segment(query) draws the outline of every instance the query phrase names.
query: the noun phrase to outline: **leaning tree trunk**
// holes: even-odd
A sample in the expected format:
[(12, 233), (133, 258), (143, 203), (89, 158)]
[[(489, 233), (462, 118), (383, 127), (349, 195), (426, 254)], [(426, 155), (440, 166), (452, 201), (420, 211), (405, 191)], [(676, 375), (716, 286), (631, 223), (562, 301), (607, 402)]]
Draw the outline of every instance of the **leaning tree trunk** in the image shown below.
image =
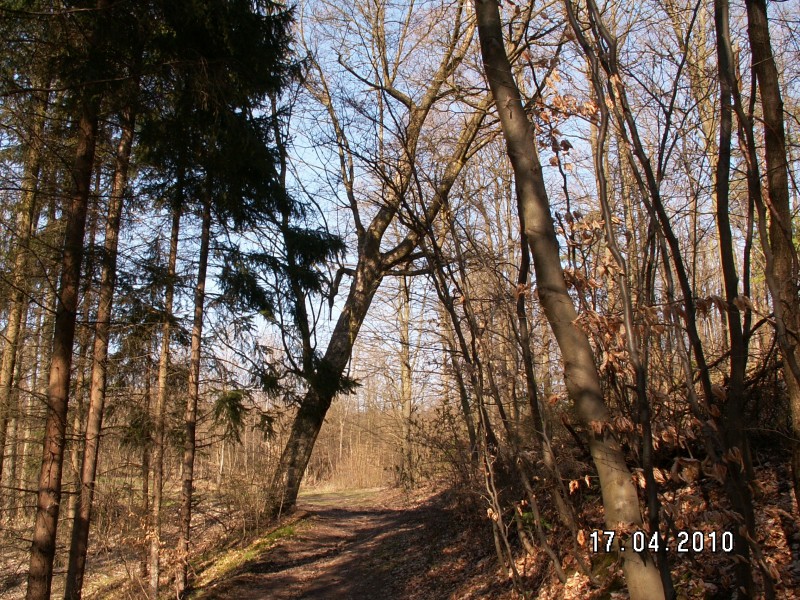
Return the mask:
[(158, 598), (160, 567), (161, 522), (161, 509), (163, 486), (163, 474), (165, 411), (168, 388), (168, 375), (170, 351), (170, 340), (174, 293), (174, 283), (176, 268), (181, 211), (180, 207), (173, 207), (172, 219), (164, 309), (164, 320), (162, 326), (156, 401), (154, 413), (153, 452), (152, 456), (153, 472), (153, 494), (148, 535), (150, 540), (149, 553), (150, 584), (149, 592), (153, 600)]
[(776, 320), (780, 320), (778, 335), (781, 351), (784, 356), (784, 376), (789, 394), (793, 436), (792, 451), (792, 465), (794, 481), (795, 500), (800, 506), (800, 380), (798, 376), (800, 361), (800, 345), (796, 338), (800, 321), (800, 304), (798, 282), (800, 267), (793, 241), (793, 228), (788, 179), (786, 137), (783, 117), (784, 113), (777, 68), (771, 45), (767, 15), (766, 0), (746, 0), (749, 39), (751, 48), (753, 68), (759, 85), (764, 125), (767, 188), (771, 215), (769, 227), (773, 277), (778, 289), (772, 291)]
[[(271, 511), (276, 514), (293, 506), (315, 442), (342, 375), (350, 359), (354, 343), (375, 294), (389, 268), (405, 263), (419, 242), (420, 233), (413, 230), (391, 250), (382, 253), (380, 248), (383, 235), (404, 204), (406, 191), (414, 184), (415, 157), (421, 133), (434, 104), (440, 99), (442, 90), (468, 51), (474, 30), (472, 25), (464, 26), (464, 0), (458, 0), (456, 22), (446, 50), (428, 87), (418, 102), (389, 85), (383, 90), (401, 101), (408, 110), (408, 122), (403, 133), (403, 159), (386, 187), (390, 195), (367, 227), (362, 224), (353, 190), (353, 174), (351, 149), (335, 112), (323, 77), (321, 88), (315, 92), (328, 111), (336, 133), (344, 185), (354, 214), (359, 242), (358, 260), (349, 294), (319, 368), (312, 374), (309, 389), (301, 403), (271, 485)], [(484, 105), (478, 105), (456, 141), (453, 150), (421, 220), (430, 223), (436, 216), (467, 159), (469, 151), (485, 114)]]
[(318, 371), (317, 384), (312, 386), (303, 399), (294, 420), (288, 441), (282, 453), (272, 484), (271, 511), (276, 514), (291, 508), (295, 505), (301, 482), (326, 414), (337, 391), (335, 383), (341, 376), (349, 362), (355, 340), (377, 290), (384, 276), (384, 270), (379, 251), (379, 239), (370, 240), (358, 265), (344, 309), (339, 318)]
[[(420, 241), (420, 230), (412, 230), (396, 247), (381, 254), (380, 247), (383, 235), (402, 204), (404, 191), (409, 185), (414, 166), (410, 163), (403, 166), (398, 177), (405, 183), (396, 187), (395, 195), (388, 204), (382, 207), (366, 229), (361, 230), (359, 236), (359, 257), (349, 293), (323, 358), (313, 377), (314, 382), (302, 400), (270, 487), (270, 511), (275, 515), (294, 506), (302, 479), (326, 414), (337, 391), (337, 384), (350, 359), (355, 341), (373, 299), (389, 267), (404, 263)], [(461, 132), (434, 193), (433, 198), (420, 221), (426, 224), (431, 223), (445, 202), (456, 179), (465, 165), (469, 151), (485, 116), (486, 104), (480, 104)], [(413, 111), (408, 137), (417, 140), (429, 108), (445, 79), (447, 70), (452, 67), (450, 60), (445, 60), (425, 98), (426, 106)], [(415, 144), (410, 143), (409, 157), (414, 154)]]
[[(641, 527), (642, 521), (637, 493), (623, 455), (611, 429), (608, 411), (603, 401), (600, 383), (588, 337), (575, 323), (577, 314), (568, 293), (560, 260), (560, 254), (538, 155), (535, 135), (521, 102), (519, 90), (514, 79), (503, 41), (498, 0), (475, 0), (475, 5), (484, 69), (494, 98), (514, 173), (521, 225), (531, 250), (540, 300), (564, 359), (564, 377), (568, 392), (590, 436), (590, 450), (599, 475), (607, 528), (614, 529), (626, 522)], [(635, 600), (653, 600), (665, 597), (659, 571), (650, 557), (643, 558), (629, 549), (623, 552), (625, 573), (631, 597)]]
[[(335, 383), (339, 380), (350, 359), (355, 341), (375, 294), (387, 272), (387, 266), (404, 262), (419, 243), (418, 231), (412, 231), (394, 249), (384, 253), (380, 252), (381, 239), (397, 208), (383, 207), (363, 235), (359, 251), (359, 259), (349, 293), (323, 358), (314, 377), (315, 382), (303, 398), (295, 418), (271, 485), (270, 512), (277, 514), (294, 506), (302, 479), (326, 414), (337, 391)], [(484, 106), (480, 106), (463, 130), (436, 190), (434, 199), (421, 221), (432, 222), (445, 202), (454, 183), (466, 162), (468, 153), (485, 115)]]
[(73, 193), (67, 209), (62, 260), (47, 397), (47, 410), (35, 525), (33, 536), (27, 594), (27, 600), (44, 600), (50, 597), (56, 542), (56, 531), (61, 500), (61, 487), (72, 354), (75, 331), (84, 237), (98, 125), (99, 97), (87, 92), (88, 97), (84, 100), (78, 125), (78, 135), (75, 161), (72, 169)]
[(203, 204), (203, 209), (197, 280), (194, 295), (194, 306), (187, 402), (185, 411), (184, 428), (185, 437), (184, 442), (182, 489), (181, 524), (178, 549), (180, 566), (177, 581), (178, 595), (182, 596), (188, 585), (188, 557), (191, 526), (191, 512), (193, 492), (197, 410), (199, 390), (200, 364), (206, 277), (209, 251), (211, 216), (211, 201), (207, 197)]
[(134, 133), (134, 117), (129, 114), (124, 122), (117, 150), (115, 170), (106, 223), (103, 258), (92, 361), (89, 410), (85, 436), (84, 451), (81, 469), (81, 482), (73, 524), (66, 584), (65, 599), (76, 600), (81, 598), (88, 545), (89, 531), (95, 484), (106, 389), (109, 337), (116, 277), (119, 232), (124, 193), (128, 179), (129, 163)]

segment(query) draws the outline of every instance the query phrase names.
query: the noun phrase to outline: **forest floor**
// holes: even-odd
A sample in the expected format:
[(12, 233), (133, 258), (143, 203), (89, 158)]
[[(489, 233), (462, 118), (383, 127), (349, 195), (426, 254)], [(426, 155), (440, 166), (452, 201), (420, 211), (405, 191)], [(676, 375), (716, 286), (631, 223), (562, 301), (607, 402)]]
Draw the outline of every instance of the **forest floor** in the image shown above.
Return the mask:
[[(300, 497), (297, 510), (283, 525), (257, 540), (236, 561), (223, 558), (197, 574), (195, 599), (246, 600), (269, 599), (341, 600), (516, 599), (505, 569), (500, 569), (484, 522), (476, 523), (477, 511), (460, 509), (452, 494), (421, 491), (409, 496), (399, 490), (373, 490), (324, 492), (312, 491)], [(756, 501), (759, 541), (776, 582), (776, 597), (785, 600), (800, 598), (800, 531), (794, 517), (794, 504), (786, 484), (789, 475), (785, 465), (768, 461), (757, 468), (758, 491)], [(566, 583), (559, 583), (547, 558), (541, 552), (516, 564), (526, 586), (540, 600), (614, 600), (627, 598), (619, 562), (604, 553), (584, 555), (600, 585), (594, 587), (567, 556), (562, 564), (568, 576)], [(672, 554), (673, 576), (678, 598), (716, 600), (733, 598), (733, 563), (728, 555), (710, 552), (700, 555)], [(683, 484), (670, 494), (679, 527), (702, 532), (714, 523), (707, 506), (724, 506), (717, 490), (702, 490), (696, 482)], [(583, 523), (603, 515), (596, 493), (581, 503)], [(550, 542), (566, 548), (568, 538)]]
[(440, 495), (419, 494), (411, 498), (398, 491), (384, 489), (304, 494), (299, 498), (297, 511), (291, 523), (267, 536), (260, 552), (251, 552), (246, 561), (232, 569), (213, 565), (198, 577), (198, 586), (191, 599), (250, 600), (262, 599), (291, 600), (407, 599), (411, 600), (455, 598), (504, 598), (511, 591), (497, 579), (496, 559), (468, 542), (466, 534), (454, 521), (454, 513)]
[[(189, 600), (309, 599), (326, 600), (358, 600), (511, 599), (511, 583), (501, 577), (490, 539), (476, 539), (475, 517), (458, 508), (451, 495), (426, 488), (408, 493), (397, 489), (379, 489), (323, 491), (314, 488), (301, 494), (296, 510), (282, 518), (279, 523), (257, 534), (240, 535), (219, 521), (197, 514), (192, 589)], [(89, 557), (84, 597), (93, 600), (133, 600), (145, 597), (146, 582), (139, 573), (144, 551), (143, 528), (97, 534)], [(28, 546), (24, 535), (15, 534), (13, 546), (10, 529), (0, 536), (0, 600), (23, 600)], [(162, 582), (162, 598), (175, 598), (172, 577), (174, 557), (166, 551), (161, 565), (168, 581)], [(162, 536), (172, 545), (177, 534), (175, 506), (169, 506)], [(56, 564), (52, 598), (63, 596), (65, 565), (61, 560)]]
[[(467, 502), (456, 491), (442, 492), (429, 487), (409, 493), (397, 489), (333, 490), (310, 489), (299, 497), (297, 510), (266, 528), (237, 528), (214, 516), (210, 501), (197, 511), (192, 561), (192, 592), (188, 600), (301, 600), (375, 600), (480, 599), (507, 600), (515, 597), (507, 571), (499, 568), (487, 520), (479, 502)], [(757, 468), (756, 520), (760, 546), (777, 583), (776, 598), (800, 600), (800, 536), (787, 466), (780, 460), (764, 459)], [(574, 558), (566, 552), (562, 564), (569, 580), (560, 583), (543, 551), (527, 557), (520, 551), (515, 564), (525, 586), (540, 600), (620, 600), (627, 598), (619, 562), (602, 553), (590, 554), (584, 546), (583, 557), (599, 580), (598, 586), (576, 570)], [(101, 529), (89, 558), (85, 597), (90, 600), (138, 600), (146, 596), (139, 565), (145, 549), (142, 527), (114, 532), (107, 528)], [(680, 599), (726, 600), (734, 597), (733, 561), (725, 553), (673, 554), (670, 561), (677, 594)], [(675, 484), (666, 492), (678, 528), (697, 531), (713, 528), (723, 503), (722, 490), (696, 482)], [(0, 536), (0, 600), (22, 600), (28, 544), (24, 529), (10, 537), (11, 530)], [(572, 495), (580, 522), (594, 528), (603, 527), (599, 494), (589, 487)], [(163, 599), (174, 597), (174, 555), (164, 551)], [(177, 531), (177, 506), (169, 505), (163, 534), (169, 548), (174, 547)], [(57, 563), (53, 598), (63, 596), (64, 560)], [(564, 531), (552, 531), (550, 540), (554, 547), (567, 548), (571, 542)]]

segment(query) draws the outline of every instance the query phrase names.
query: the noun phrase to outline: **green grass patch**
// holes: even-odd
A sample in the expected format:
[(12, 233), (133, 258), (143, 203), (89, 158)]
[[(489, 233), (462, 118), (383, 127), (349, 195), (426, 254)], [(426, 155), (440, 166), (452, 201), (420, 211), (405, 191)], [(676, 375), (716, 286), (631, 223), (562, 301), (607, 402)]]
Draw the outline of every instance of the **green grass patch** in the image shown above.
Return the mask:
[(231, 549), (223, 553), (205, 569), (199, 575), (193, 584), (194, 592), (188, 596), (194, 600), (200, 600), (207, 597), (205, 589), (216, 581), (221, 580), (253, 561), (257, 559), (275, 545), (279, 540), (294, 537), (300, 524), (294, 523), (279, 528), (257, 539), (245, 548), (237, 549)]

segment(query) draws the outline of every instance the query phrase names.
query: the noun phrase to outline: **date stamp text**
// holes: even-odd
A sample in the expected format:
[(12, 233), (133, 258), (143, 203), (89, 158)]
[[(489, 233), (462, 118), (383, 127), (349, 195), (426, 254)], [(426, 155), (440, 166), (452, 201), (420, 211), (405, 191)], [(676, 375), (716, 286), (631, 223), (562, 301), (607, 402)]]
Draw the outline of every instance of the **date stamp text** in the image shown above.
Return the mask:
[(636, 552), (643, 552), (648, 551), (656, 553), (663, 550), (679, 553), (730, 553), (734, 551), (734, 537), (732, 532), (728, 531), (719, 532), (693, 531), (679, 530), (674, 538), (666, 541), (657, 532), (651, 534), (644, 531), (638, 530), (624, 536), (612, 530), (593, 530), (588, 537), (590, 551), (594, 553), (607, 553), (631, 549)]

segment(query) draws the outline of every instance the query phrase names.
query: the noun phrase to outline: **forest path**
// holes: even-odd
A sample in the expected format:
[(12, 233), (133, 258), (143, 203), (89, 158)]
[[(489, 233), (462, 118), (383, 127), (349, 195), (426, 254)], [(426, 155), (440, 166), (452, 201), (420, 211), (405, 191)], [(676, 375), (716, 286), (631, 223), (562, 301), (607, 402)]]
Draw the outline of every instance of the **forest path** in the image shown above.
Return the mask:
[(298, 501), (298, 512), (304, 511), (309, 514), (293, 526), (294, 534), (283, 538), (212, 587), (201, 590), (201, 597), (228, 600), (274, 599), (279, 600), (342, 600), (447, 598), (464, 574), (458, 569), (437, 569), (436, 565), (448, 554), (448, 544), (453, 542), (452, 528), (446, 526), (453, 518), (433, 497), (415, 504), (399, 502), (396, 494), (381, 490), (304, 494)]

